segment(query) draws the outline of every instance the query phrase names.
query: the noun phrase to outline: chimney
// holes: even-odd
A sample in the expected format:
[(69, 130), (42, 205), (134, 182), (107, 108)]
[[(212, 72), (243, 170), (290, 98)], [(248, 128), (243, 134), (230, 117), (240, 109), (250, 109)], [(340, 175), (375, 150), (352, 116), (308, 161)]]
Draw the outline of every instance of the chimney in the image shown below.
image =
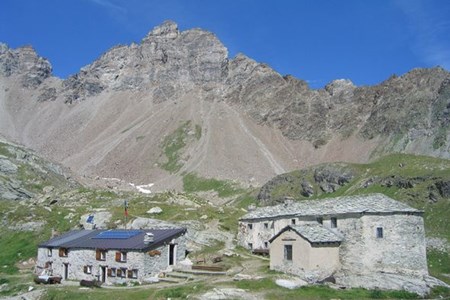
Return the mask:
[(293, 199), (295, 198), (289, 197), (285, 197), (284, 200), (284, 207), (287, 207), (293, 204), (295, 200)]
[(148, 244), (154, 241), (154, 234), (150, 232), (146, 232), (144, 238), (144, 244)]

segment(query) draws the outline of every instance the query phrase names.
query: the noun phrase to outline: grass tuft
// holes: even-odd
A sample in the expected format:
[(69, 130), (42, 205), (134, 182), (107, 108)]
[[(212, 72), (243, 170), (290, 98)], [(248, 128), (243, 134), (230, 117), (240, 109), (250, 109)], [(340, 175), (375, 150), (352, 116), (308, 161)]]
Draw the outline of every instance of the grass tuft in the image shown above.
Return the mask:
[(229, 181), (224, 181), (215, 179), (211, 179), (203, 178), (198, 176), (194, 173), (188, 173), (183, 178), (183, 187), (186, 192), (214, 191), (216, 191), (221, 198), (228, 197), (243, 193), (245, 191), (240, 188), (235, 184)]

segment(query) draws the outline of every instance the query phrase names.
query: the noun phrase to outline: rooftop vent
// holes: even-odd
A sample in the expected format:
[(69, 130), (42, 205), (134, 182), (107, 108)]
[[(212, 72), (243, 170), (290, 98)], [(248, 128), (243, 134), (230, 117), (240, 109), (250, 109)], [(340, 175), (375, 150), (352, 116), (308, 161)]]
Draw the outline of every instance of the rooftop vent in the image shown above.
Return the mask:
[(148, 244), (154, 241), (154, 234), (150, 232), (147, 232), (144, 237), (144, 243), (147, 244)]

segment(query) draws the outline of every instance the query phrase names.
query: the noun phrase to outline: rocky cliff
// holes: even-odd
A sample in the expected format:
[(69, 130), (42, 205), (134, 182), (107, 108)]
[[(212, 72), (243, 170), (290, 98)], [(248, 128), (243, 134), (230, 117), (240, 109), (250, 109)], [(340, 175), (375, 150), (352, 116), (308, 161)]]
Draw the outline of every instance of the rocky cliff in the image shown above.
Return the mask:
[(200, 29), (180, 31), (175, 23), (168, 21), (154, 28), (139, 44), (123, 45), (112, 48), (91, 64), (84, 67), (76, 74), (64, 80), (52, 76), (49, 62), (36, 54), (31, 47), (11, 49), (2, 43), (0, 50), (0, 134), (11, 140), (21, 143), (87, 176), (116, 177), (129, 182), (154, 183), (156, 188), (180, 188), (180, 174), (195, 172), (202, 176), (237, 180), (246, 184), (260, 184), (277, 174), (318, 163), (337, 161), (364, 162), (385, 153), (404, 152), (450, 158), (449, 145), (450, 73), (442, 68), (416, 69), (401, 76), (393, 76), (378, 85), (358, 87), (348, 80), (336, 80), (319, 90), (310, 89), (306, 82), (290, 76), (282, 76), (265, 64), (256, 62), (242, 54), (230, 59), (227, 50), (214, 34)]

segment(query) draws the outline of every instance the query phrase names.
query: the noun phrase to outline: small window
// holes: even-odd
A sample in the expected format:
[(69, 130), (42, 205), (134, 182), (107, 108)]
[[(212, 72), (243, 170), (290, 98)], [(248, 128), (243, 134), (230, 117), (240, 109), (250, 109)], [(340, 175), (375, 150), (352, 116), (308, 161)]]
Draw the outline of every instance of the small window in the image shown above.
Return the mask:
[(323, 218), (322, 217), (318, 217), (317, 219), (316, 217), (316, 221), (320, 224), (323, 224)]
[(292, 245), (284, 245), (284, 256), (285, 260), (292, 261)]
[(92, 265), (85, 265), (83, 268), (84, 273), (88, 274), (92, 274)]
[(96, 260), (103, 261), (107, 260), (106, 259), (106, 252), (105, 250), (97, 249), (96, 252)]
[(248, 229), (251, 230), (253, 229), (253, 224), (248, 224)]
[(127, 274), (127, 270), (128, 269), (124, 268), (119, 269), (121, 270), (120, 274), (121, 273), (120, 277), (122, 278), (126, 278)]
[(138, 278), (138, 270), (136, 269), (131, 269), (133, 270), (128, 270), (127, 274), (128, 276), (126, 277), (136, 279)]
[(267, 250), (268, 246), (268, 242), (264, 242), (264, 248), (266, 248)]
[(383, 228), (381, 227), (377, 227), (376, 230), (376, 237), (379, 238), (383, 238)]
[(53, 249), (49, 248), (47, 250), (47, 255), (48, 257), (52, 257), (52, 250)]
[(269, 228), (268, 223), (264, 223), (264, 229), (268, 229)]
[(291, 224), (294, 225), (296, 224), (296, 219), (291, 219)]
[(66, 248), (59, 248), (59, 257), (67, 257), (68, 255), (68, 249)]
[(115, 268), (109, 268), (108, 271), (108, 277), (116, 277), (117, 275), (117, 269)]
[(253, 244), (252, 243), (248, 243), (248, 247), (249, 249), (253, 249)]
[(127, 260), (127, 253), (125, 252), (118, 252), (120, 251), (116, 252), (115, 259), (118, 262), (126, 262)]
[(337, 228), (337, 218), (333, 217), (331, 219), (331, 228)]

